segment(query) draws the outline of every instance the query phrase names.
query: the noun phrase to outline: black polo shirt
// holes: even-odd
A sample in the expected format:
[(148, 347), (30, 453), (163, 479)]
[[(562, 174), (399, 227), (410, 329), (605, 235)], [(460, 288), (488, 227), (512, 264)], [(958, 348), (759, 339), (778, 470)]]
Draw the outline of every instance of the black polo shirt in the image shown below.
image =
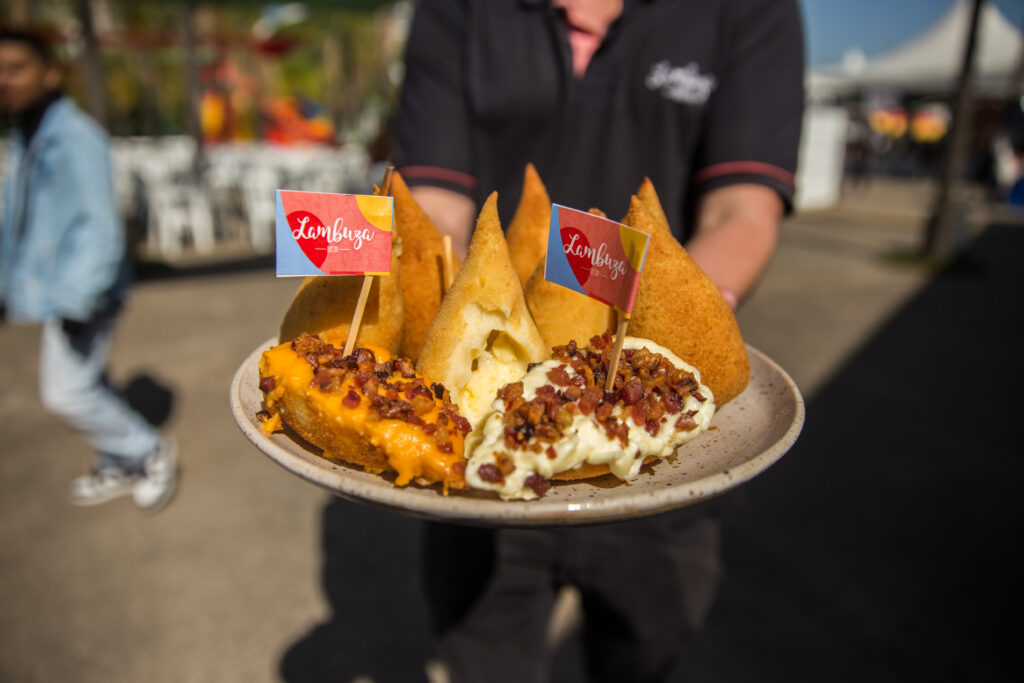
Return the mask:
[(796, 0), (624, 0), (623, 14), (610, 28), (582, 78), (574, 78), (568, 36), (557, 11), (545, 0), (419, 0), (410, 32), (396, 136), (396, 164), (410, 185), (430, 184), (462, 192), (480, 204), (493, 189), (499, 191), (499, 213), (506, 228), (517, 206), (525, 163), (533, 161), (554, 202), (580, 209), (601, 208), (612, 218), (621, 218), (644, 175), (652, 178), (677, 237), (686, 238), (692, 233), (693, 203), (704, 191), (732, 183), (759, 183), (776, 190), (788, 207), (792, 196), (803, 101), (803, 35)]

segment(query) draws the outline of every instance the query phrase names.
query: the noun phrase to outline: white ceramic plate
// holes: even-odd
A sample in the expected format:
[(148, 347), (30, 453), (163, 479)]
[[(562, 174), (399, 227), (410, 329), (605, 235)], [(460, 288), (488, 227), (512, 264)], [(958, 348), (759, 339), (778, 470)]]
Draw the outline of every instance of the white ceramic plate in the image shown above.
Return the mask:
[(635, 480), (624, 484), (612, 475), (579, 482), (555, 483), (542, 499), (531, 501), (503, 501), (490, 492), (455, 491), (443, 496), (439, 487), (394, 486), (389, 479), (320, 457), (320, 450), (288, 430), (267, 436), (254, 416), (262, 407), (263, 396), (258, 387), (258, 360), (263, 351), (276, 343), (273, 337), (255, 349), (237, 370), (229, 390), (233, 416), (241, 430), (257, 449), (291, 472), (342, 497), (425, 518), (486, 526), (542, 526), (584, 524), (630, 519), (673, 510), (711, 498), (746, 482), (780, 459), (797, 439), (804, 421), (804, 404), (799, 390), (785, 371), (762, 353), (748, 346), (752, 374), (747, 390), (716, 413), (710, 430), (682, 447), (673, 456), (644, 469)]

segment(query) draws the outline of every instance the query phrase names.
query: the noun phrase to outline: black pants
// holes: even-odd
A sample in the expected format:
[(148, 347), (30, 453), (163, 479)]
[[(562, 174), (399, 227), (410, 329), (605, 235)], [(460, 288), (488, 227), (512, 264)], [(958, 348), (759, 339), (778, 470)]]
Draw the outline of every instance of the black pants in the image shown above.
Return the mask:
[(492, 530), (435, 523), (428, 524), (425, 536), (425, 580), (437, 648), (455, 683), (545, 682), (550, 661), (546, 638), (549, 617), (560, 586), (571, 583), (581, 594), (584, 618), (583, 633), (588, 669), (592, 681), (660, 681), (667, 675), (684, 640), (700, 627), (712, 602), (720, 575), (718, 520), (697, 508), (629, 522), (577, 528)]

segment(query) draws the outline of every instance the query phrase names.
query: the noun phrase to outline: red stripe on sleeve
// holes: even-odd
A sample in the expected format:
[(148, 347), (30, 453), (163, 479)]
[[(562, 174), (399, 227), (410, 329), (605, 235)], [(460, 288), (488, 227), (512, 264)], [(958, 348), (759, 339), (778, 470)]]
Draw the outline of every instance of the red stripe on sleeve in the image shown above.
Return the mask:
[(695, 174), (694, 181), (699, 183), (714, 178), (726, 175), (739, 174), (752, 174), (768, 176), (782, 181), (792, 186), (796, 183), (793, 173), (772, 164), (754, 161), (734, 161), (720, 163), (705, 167)]
[(406, 166), (398, 169), (404, 179), (415, 179), (419, 178), (445, 181), (460, 185), (471, 190), (476, 188), (477, 184), (477, 179), (466, 173), (440, 167), (426, 166)]

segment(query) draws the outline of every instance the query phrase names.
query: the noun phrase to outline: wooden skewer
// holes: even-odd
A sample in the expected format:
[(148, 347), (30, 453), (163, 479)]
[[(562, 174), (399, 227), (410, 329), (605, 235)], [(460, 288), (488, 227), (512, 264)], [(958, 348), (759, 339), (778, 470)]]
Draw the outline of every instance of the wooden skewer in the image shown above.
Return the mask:
[[(372, 285), (373, 281), (373, 275), (364, 275), (361, 289), (343, 351), (343, 356), (348, 356), (353, 352), (361, 322)], [(387, 195), (390, 191), (391, 177), (393, 170), (393, 166), (388, 166), (379, 187), (374, 184), (373, 189), (375, 195), (380, 196)]]
[(390, 194), (391, 178), (394, 168), (393, 166), (387, 166), (384, 176), (381, 182), (379, 196), (385, 196)]
[(348, 356), (353, 352), (361, 321), (372, 285), (373, 279), (373, 275), (364, 275), (362, 285), (345, 346), (343, 352), (343, 356)]
[(610, 360), (608, 373), (606, 381), (605, 390), (610, 392), (614, 390), (614, 382), (625, 336), (626, 331), (629, 321), (629, 317), (621, 314), (616, 334), (616, 339)]
[(443, 237), (443, 271), (442, 275), (445, 293), (450, 288), (453, 279), (452, 270), (452, 241), (450, 235), (445, 234)]

